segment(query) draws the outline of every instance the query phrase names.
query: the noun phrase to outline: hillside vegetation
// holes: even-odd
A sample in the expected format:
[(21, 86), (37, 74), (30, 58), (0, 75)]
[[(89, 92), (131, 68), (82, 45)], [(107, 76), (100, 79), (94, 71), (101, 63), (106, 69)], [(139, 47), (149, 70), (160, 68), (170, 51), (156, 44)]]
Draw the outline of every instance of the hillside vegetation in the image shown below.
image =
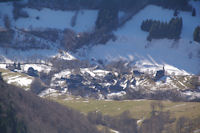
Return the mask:
[[(53, 99), (66, 106), (71, 107), (82, 112), (87, 115), (89, 120), (94, 124), (106, 126), (112, 129), (114, 129), (123, 133), (133, 133), (137, 132), (142, 133), (166, 133), (164, 132), (171, 133), (187, 133), (192, 132), (200, 128), (199, 126), (200, 120), (200, 113), (199, 111), (200, 107), (200, 103), (192, 102), (175, 102), (167, 101), (141, 100), (127, 100), (123, 101), (101, 100), (86, 99), (76, 98), (72, 98), (61, 96), (57, 99)], [(135, 129), (136, 123), (140, 127), (137, 127), (138, 130)], [(185, 126), (188, 128), (183, 128)], [(126, 127), (126, 130), (123, 128)]]
[(18, 88), (8, 85), (2, 81), (0, 81), (0, 131), (4, 133), (98, 133), (99, 131), (94, 126), (90, 124), (86, 117), (75, 111), (71, 109), (62, 106), (54, 102), (49, 101), (40, 98), (28, 92), (23, 91), (22, 89)]

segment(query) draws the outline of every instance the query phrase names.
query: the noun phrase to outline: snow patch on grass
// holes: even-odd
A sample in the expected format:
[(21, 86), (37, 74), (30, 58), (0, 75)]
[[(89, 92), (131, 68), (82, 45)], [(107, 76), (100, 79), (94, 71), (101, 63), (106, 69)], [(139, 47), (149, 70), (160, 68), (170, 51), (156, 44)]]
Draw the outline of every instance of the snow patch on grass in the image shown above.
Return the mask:
[(125, 91), (120, 91), (122, 92), (112, 93), (108, 94), (107, 97), (109, 99), (113, 99), (115, 97), (121, 97), (127, 94), (126, 93)]
[[(27, 87), (30, 86), (31, 82), (32, 84), (32, 79), (29, 79), (25, 77), (15, 76), (17, 77), (12, 77), (7, 79), (7, 83), (10, 84), (15, 84), (23, 87)], [(28, 88), (25, 89), (28, 90)]]
[(0, 73), (1, 71), (2, 73), (3, 80), (9, 84), (11, 84), (15, 86), (20, 87), (26, 90), (29, 90), (30, 88), (30, 86), (33, 80), (33, 78), (27, 75), (15, 72), (12, 72), (8, 70), (2, 69), (0, 69)]
[(22, 70), (25, 72), (27, 72), (30, 67), (34, 68), (33, 69), (38, 71), (39, 72), (43, 72), (47, 73), (51, 71), (52, 67), (51, 69), (51, 66), (46, 65), (42, 64), (24, 64), (26, 65), (21, 65)]

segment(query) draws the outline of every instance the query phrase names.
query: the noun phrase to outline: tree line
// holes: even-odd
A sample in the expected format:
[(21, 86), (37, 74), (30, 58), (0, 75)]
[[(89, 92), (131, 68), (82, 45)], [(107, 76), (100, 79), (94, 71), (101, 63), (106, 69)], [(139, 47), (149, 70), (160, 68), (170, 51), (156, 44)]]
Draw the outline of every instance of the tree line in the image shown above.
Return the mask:
[(89, 121), (94, 124), (98, 125), (102, 125), (109, 128), (116, 130), (122, 133), (163, 133), (161, 132), (168, 133), (191, 133), (195, 131), (195, 129), (199, 129), (200, 125), (200, 117), (194, 118), (196, 119), (191, 119), (184, 117), (175, 118), (172, 116), (170, 111), (164, 111), (163, 109), (164, 105), (160, 102), (159, 101), (155, 101), (150, 104), (151, 110), (150, 114), (148, 118), (146, 118), (140, 122), (137, 121), (137, 119), (132, 118), (131, 114), (128, 110), (119, 115), (114, 117), (106, 115), (104, 115), (100, 112), (89, 112), (87, 116)]
[(161, 6), (165, 8), (172, 9), (176, 9), (180, 10), (191, 11), (192, 9), (192, 7), (188, 4), (189, 0), (149, 0), (153, 3), (151, 4), (155, 4)]
[(191, 10), (191, 8), (188, 4), (188, 0), (149, 0), (58, 0), (60, 1), (54, 0), (43, 0), (41, 3), (41, 0), (29, 0), (28, 5), (32, 7), (39, 8), (45, 8), (43, 7), (50, 8), (59, 9), (63, 10), (67, 10), (86, 9), (98, 9), (102, 8), (103, 5), (100, 3), (104, 3), (104, 1), (106, 1), (108, 3), (114, 4), (116, 3), (118, 8), (121, 10), (124, 10), (136, 8), (139, 6), (143, 5), (144, 3), (149, 4), (154, 4), (159, 5), (165, 8), (175, 9), (184, 10)]
[(172, 18), (169, 23), (165, 22), (163, 22), (156, 20), (148, 19), (142, 22), (141, 27), (142, 30), (148, 32), (149, 32), (149, 34), (147, 38), (147, 40), (151, 41), (153, 39), (160, 39), (164, 38), (173, 39), (179, 39), (182, 29), (183, 23), (182, 18), (176, 17), (177, 18)]

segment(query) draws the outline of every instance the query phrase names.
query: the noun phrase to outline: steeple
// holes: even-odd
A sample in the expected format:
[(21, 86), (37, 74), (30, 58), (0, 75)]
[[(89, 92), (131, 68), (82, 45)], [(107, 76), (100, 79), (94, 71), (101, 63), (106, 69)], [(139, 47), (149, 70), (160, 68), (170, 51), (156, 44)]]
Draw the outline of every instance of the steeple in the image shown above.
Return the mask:
[(163, 63), (163, 72), (165, 76), (165, 67)]

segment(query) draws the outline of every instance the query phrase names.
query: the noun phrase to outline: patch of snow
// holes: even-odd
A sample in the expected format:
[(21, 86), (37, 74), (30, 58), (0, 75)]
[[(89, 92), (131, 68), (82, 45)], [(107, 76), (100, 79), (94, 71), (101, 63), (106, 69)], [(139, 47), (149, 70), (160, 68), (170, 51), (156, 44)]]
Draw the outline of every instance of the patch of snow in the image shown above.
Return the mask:
[(111, 83), (102, 83), (101, 85), (105, 87), (108, 87), (112, 85)]
[(0, 68), (5, 69), (6, 69), (6, 64), (0, 64)]
[(32, 79), (29, 79), (25, 77), (21, 77), (17, 76), (16, 77), (12, 77), (8, 79), (7, 83), (10, 84), (15, 83), (20, 86), (24, 87), (24, 86), (28, 87), (32, 82)]
[(42, 64), (23, 64), (25, 65), (21, 65), (22, 70), (26, 72), (27, 72), (30, 67), (31, 67), (39, 72), (43, 72), (42, 71), (47, 73), (51, 71), (51, 66), (49, 66)]
[(55, 74), (53, 78), (55, 79), (56, 78), (60, 79), (60, 78), (64, 77), (62, 78), (65, 78), (71, 75), (72, 74), (71, 70), (67, 69), (65, 70), (64, 70), (59, 73)]
[(110, 131), (115, 133), (119, 133), (121, 132), (111, 129), (110, 130)]
[(137, 125), (141, 124), (145, 119), (146, 118), (141, 118), (143, 119), (137, 120)]
[(112, 93), (108, 94), (107, 97), (109, 99), (111, 99), (115, 97), (121, 97), (127, 94), (126, 93), (125, 91), (120, 91), (122, 92)]
[(191, 100), (198, 98), (199, 100), (200, 96), (200, 92), (197, 92), (187, 91), (182, 93), (184, 94), (184, 95), (189, 97), (190, 101)]
[(3, 72), (2, 74), (4, 81), (8, 83), (9, 84), (15, 85), (19, 87), (21, 87), (26, 90), (29, 90), (30, 88), (30, 86), (33, 80), (33, 78), (28, 76), (23, 76), (17, 73), (13, 72)]
[(200, 133), (200, 129), (198, 129), (193, 132), (194, 133)]
[(10, 48), (0, 48), (1, 57), (2, 56), (3, 56), (5, 60), (4, 62), (9, 63), (13, 63), (14, 61), (25, 62), (35, 62), (45, 60), (56, 55), (58, 51), (56, 50), (43, 50), (39, 49), (35, 50), (34, 49), (32, 50), (28, 50), (22, 51), (24, 50), (18, 50)]
[(67, 52), (63, 52), (61, 53), (56, 49), (48, 49), (50, 50), (45, 49), (41, 49), (23, 50), (18, 50), (10, 48), (0, 48), (1, 58), (0, 62), (6, 63), (10, 63), (19, 62), (24, 63), (22, 62), (41, 63), (50, 65), (49, 62), (49, 58), (58, 58), (66, 60), (75, 60), (76, 58), (74, 56)]
[(165, 108), (168, 109), (172, 109), (184, 106), (187, 104), (179, 104), (171, 107)]
[(64, 51), (60, 52), (62, 53), (59, 53), (55, 56), (52, 57), (57, 58), (65, 60), (76, 60), (76, 58), (69, 53)]
[(102, 70), (98, 69), (100, 70), (95, 70), (92, 72), (96, 74), (95, 75), (102, 77), (105, 77), (109, 72), (110, 71)]
[(127, 83), (125, 82), (126, 83), (121, 82), (120, 84), (121, 88), (122, 86), (124, 90), (127, 86)]
[(88, 103), (89, 103), (89, 101), (83, 101), (81, 102)]
[(49, 88), (50, 89), (47, 89), (41, 92), (38, 96), (42, 97), (46, 97), (58, 92), (57, 90)]
[(95, 77), (95, 72), (94, 74), (90, 68), (81, 68), (81, 73), (85, 74), (86, 73), (90, 74), (90, 76)]

